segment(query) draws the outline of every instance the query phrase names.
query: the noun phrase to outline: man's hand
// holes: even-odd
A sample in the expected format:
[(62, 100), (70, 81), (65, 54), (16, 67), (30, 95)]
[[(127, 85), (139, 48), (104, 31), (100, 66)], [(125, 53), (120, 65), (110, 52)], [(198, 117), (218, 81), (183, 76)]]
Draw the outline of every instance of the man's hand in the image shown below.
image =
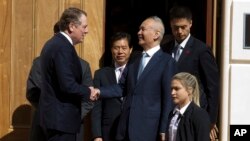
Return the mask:
[(96, 88), (92, 87), (89, 87), (90, 91), (91, 89), (90, 99), (91, 101), (95, 101), (98, 100), (100, 94), (100, 90)]

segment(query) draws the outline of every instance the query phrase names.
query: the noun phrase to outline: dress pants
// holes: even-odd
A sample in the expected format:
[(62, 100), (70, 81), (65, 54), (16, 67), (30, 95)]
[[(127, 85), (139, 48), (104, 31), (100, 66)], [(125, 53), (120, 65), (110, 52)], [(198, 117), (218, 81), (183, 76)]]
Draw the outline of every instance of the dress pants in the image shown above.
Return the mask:
[(47, 130), (47, 134), (48, 136), (47, 141), (76, 141), (76, 134), (68, 133), (56, 130), (49, 129)]

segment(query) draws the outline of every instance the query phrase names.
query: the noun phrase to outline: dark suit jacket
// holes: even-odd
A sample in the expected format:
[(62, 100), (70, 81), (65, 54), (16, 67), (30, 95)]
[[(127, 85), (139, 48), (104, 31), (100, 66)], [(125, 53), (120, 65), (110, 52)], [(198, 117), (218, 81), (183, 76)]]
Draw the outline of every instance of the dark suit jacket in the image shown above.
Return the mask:
[(82, 71), (80, 62), (77, 54), (73, 45), (60, 33), (58, 33), (51, 38), (44, 46), (41, 53), (41, 65), (42, 85), (42, 89), (39, 104), (40, 121), (40, 125), (48, 129), (52, 129), (70, 133), (77, 133), (79, 129), (81, 121), (81, 103), (82, 97), (88, 98), (90, 93), (89, 88), (81, 83), (82, 81)]
[[(41, 76), (40, 57), (36, 57), (33, 61), (32, 67), (31, 67), (29, 75), (27, 81), (26, 97), (31, 104), (37, 109), (41, 92)], [(38, 115), (37, 110), (35, 110), (32, 122), (30, 137), (30, 141), (33, 141), (44, 140), (43, 134), (41, 134), (42, 130), (39, 126), (37, 126), (39, 123), (39, 119)], [(90, 68), (88, 62), (80, 58), (79, 57), (82, 69), (82, 83), (88, 86), (93, 86), (92, 78)], [(88, 100), (84, 99), (83, 98), (82, 105), (82, 120), (86, 115), (92, 108), (93, 107), (93, 103)], [(83, 127), (84, 125), (82, 124), (81, 130), (77, 136), (77, 141), (83, 141)]]
[(39, 125), (39, 115), (37, 110), (40, 96), (41, 94), (41, 75), (40, 58), (38, 57), (36, 57), (33, 61), (32, 67), (31, 67), (27, 81), (26, 96), (27, 99), (32, 105), (35, 109), (33, 115), (33, 117), (30, 132), (29, 141), (44, 141), (45, 139), (42, 129)]
[[(36, 57), (33, 61), (32, 67), (31, 67), (27, 81), (26, 97), (31, 104), (36, 108), (37, 108), (41, 92), (41, 74), (40, 61), (39, 57)], [(87, 86), (93, 86), (93, 84), (91, 72), (90, 68), (89, 63), (84, 60), (80, 58), (79, 57), (82, 69), (82, 84), (83, 84)], [(93, 108), (94, 103), (88, 100), (90, 99), (83, 99), (82, 106), (82, 118), (84, 118), (89, 111)]]
[[(209, 114), (211, 122), (216, 123), (218, 111), (219, 87), (219, 72), (213, 55), (211, 51), (204, 43), (197, 39), (192, 36), (191, 36), (186, 45), (177, 63), (179, 73), (180, 72), (188, 72), (196, 76), (198, 80), (200, 85), (201, 95), (201, 100), (200, 100), (202, 108), (206, 109)], [(172, 53), (174, 46), (174, 40), (163, 46), (163, 51), (164, 51), (170, 54)]]
[[(92, 111), (91, 117), (92, 119), (92, 130), (93, 136), (94, 138), (101, 137), (102, 137), (104, 141), (110, 141), (115, 140), (115, 135), (117, 127), (118, 119), (121, 112), (121, 104), (122, 102), (120, 98), (111, 98), (107, 99), (103, 99), (98, 101), (95, 105)], [(115, 67), (106, 67), (101, 69), (100, 69), (95, 72), (94, 81), (94, 86), (98, 88), (105, 86), (109, 86), (112, 85), (117, 84), (117, 82), (115, 74)]]
[(40, 61), (39, 57), (36, 57), (33, 61), (32, 67), (31, 67), (27, 81), (26, 96), (27, 100), (36, 108), (38, 108), (38, 105), (41, 92), (41, 80)]
[(137, 77), (141, 56), (137, 58), (131, 63), (126, 65), (128, 66), (126, 79), (121, 79), (123, 80), (120, 85), (115, 85), (111, 87), (100, 88), (101, 93), (100, 97), (119, 97), (124, 93), (126, 96), (123, 106), (122, 112), (120, 118), (117, 131), (117, 139), (119, 140), (123, 139), (128, 136), (131, 141), (155, 141), (159, 135), (159, 133), (165, 133), (167, 128), (167, 122), (169, 113), (172, 108), (171, 91), (170, 85), (171, 81), (171, 77), (175, 74), (176, 69), (175, 62), (169, 55), (162, 52), (162, 50), (158, 50), (153, 56), (146, 66), (139, 79), (137, 81)]
[[(198, 106), (192, 102), (190, 104), (184, 113), (181, 117), (180, 121), (178, 125), (176, 140), (177, 141), (210, 141), (209, 132), (210, 134), (210, 122), (209, 117), (206, 111)], [(173, 116), (174, 116), (173, 111), (172, 111), (169, 116), (169, 120), (170, 122)]]

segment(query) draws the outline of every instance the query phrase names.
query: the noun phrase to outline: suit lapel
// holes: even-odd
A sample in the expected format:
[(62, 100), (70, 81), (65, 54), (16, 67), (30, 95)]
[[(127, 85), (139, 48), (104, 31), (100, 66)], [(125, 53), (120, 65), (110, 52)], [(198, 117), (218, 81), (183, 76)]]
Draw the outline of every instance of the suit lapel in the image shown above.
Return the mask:
[(192, 54), (193, 48), (192, 43), (193, 45), (193, 37), (191, 36), (182, 52), (180, 57), (178, 61), (178, 65), (180, 63), (187, 58), (188, 58), (189, 55)]
[[(155, 53), (150, 60), (146, 66), (141, 74), (141, 75), (138, 80), (137, 83), (138, 83), (143, 80), (144, 77), (147, 77), (147, 73), (149, 73), (154, 67), (155, 69), (154, 65), (155, 67), (156, 63), (157, 65), (160, 59), (160, 55), (161, 57), (162, 53), (161, 49)], [(138, 64), (136, 77), (137, 79), (137, 77), (138, 72), (139, 66)]]
[[(115, 67), (113, 66), (111, 67), (110, 67), (107, 69), (105, 73), (106, 77), (107, 78), (109, 83), (112, 84), (116, 84), (117, 82), (115, 72)], [(113, 98), (116, 100), (120, 102), (122, 102), (120, 98)]]
[(115, 74), (115, 69), (116, 68), (112, 67), (108, 69), (106, 74), (107, 76), (107, 80), (108, 78), (109, 82), (116, 83), (117, 83), (117, 82)]
[(138, 56), (138, 59), (135, 60), (133, 66), (134, 67), (130, 67), (131, 69), (131, 74), (133, 74), (133, 79), (135, 79), (131, 82), (137, 82), (137, 77), (139, 69), (140, 61), (142, 57), (142, 53), (139, 58)]

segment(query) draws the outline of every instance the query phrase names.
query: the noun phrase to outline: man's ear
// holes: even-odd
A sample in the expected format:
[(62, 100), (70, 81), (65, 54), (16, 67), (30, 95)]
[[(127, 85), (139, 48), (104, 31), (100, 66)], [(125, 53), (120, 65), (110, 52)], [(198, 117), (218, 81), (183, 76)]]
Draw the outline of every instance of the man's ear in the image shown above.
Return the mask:
[(160, 32), (158, 30), (156, 33), (155, 31), (154, 40), (157, 40), (160, 36)]
[(190, 20), (190, 29), (192, 26), (192, 20)]
[(69, 31), (72, 32), (74, 30), (75, 26), (76, 25), (72, 22), (70, 22), (69, 27)]

